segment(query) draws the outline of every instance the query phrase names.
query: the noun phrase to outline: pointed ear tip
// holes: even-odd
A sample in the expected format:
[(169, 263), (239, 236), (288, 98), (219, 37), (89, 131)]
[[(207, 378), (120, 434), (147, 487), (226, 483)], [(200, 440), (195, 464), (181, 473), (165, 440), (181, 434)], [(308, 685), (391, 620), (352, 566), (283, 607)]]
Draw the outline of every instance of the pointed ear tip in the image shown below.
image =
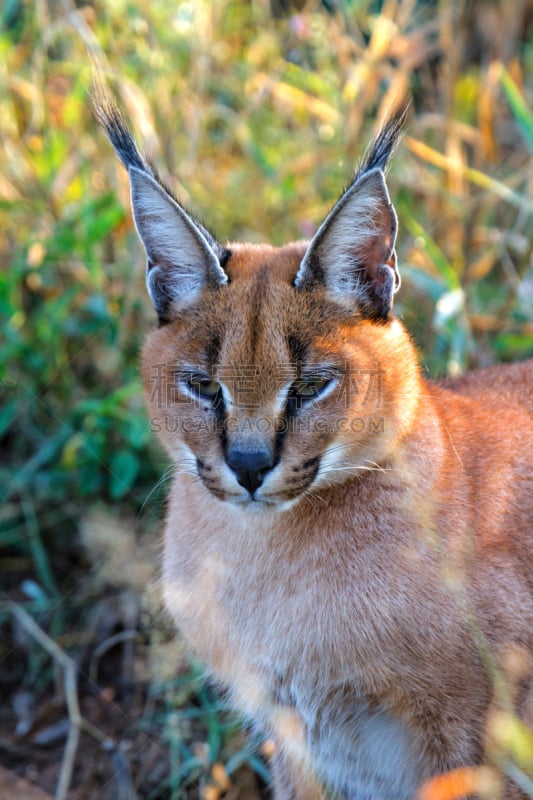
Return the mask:
[(374, 191), (379, 192), (383, 195), (390, 206), (393, 206), (389, 192), (389, 186), (387, 182), (387, 178), (385, 171), (382, 167), (372, 167), (372, 168), (355, 176), (353, 187), (362, 188), (370, 192)]
[(138, 174), (139, 175), (144, 177), (147, 176), (147, 172), (139, 167), (134, 165), (129, 165), (127, 169), (128, 173), (130, 176)]
[(360, 186), (365, 185), (370, 186), (374, 184), (387, 187), (386, 175), (384, 169), (379, 166), (375, 166), (370, 169), (362, 172), (356, 172), (352, 186)]
[(152, 174), (148, 170), (131, 164), (128, 168), (128, 176), (132, 190), (139, 189), (143, 191), (150, 190), (154, 190), (158, 194), (165, 197), (170, 200), (174, 201), (174, 199), (168, 190), (166, 190)]
[(386, 183), (386, 176), (385, 169), (380, 166), (376, 166), (371, 168), (368, 172), (364, 173), (363, 177), (369, 177), (367, 176), (376, 177), (385, 183)]

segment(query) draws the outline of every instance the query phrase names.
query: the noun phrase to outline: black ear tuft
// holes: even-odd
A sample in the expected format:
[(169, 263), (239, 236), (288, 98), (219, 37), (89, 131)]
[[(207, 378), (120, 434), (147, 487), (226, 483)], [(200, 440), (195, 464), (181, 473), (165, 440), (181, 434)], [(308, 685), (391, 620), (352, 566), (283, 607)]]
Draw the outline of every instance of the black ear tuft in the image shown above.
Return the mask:
[(94, 72), (91, 96), (91, 105), (95, 118), (107, 136), (120, 160), (127, 170), (132, 166), (153, 174), (147, 162), (141, 155), (131, 135), (124, 115), (105, 86), (99, 74)]
[(404, 127), (408, 112), (410, 106), (406, 105), (397, 108), (395, 112), (391, 115), (365, 154), (363, 161), (354, 178), (354, 182), (368, 172), (376, 168), (384, 171), (397, 145)]

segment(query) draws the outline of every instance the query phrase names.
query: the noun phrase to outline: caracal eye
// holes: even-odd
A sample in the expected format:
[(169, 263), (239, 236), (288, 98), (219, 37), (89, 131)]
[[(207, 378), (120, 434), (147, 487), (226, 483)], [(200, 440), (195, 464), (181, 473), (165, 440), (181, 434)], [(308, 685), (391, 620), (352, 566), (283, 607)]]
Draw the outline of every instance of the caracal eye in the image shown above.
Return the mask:
[(312, 378), (296, 380), (292, 386), (292, 391), (293, 395), (303, 400), (311, 399), (318, 396), (330, 382), (330, 379)]
[(192, 378), (187, 381), (188, 386), (198, 395), (203, 398), (212, 400), (215, 399), (221, 390), (221, 387), (219, 383), (213, 380), (206, 378)]

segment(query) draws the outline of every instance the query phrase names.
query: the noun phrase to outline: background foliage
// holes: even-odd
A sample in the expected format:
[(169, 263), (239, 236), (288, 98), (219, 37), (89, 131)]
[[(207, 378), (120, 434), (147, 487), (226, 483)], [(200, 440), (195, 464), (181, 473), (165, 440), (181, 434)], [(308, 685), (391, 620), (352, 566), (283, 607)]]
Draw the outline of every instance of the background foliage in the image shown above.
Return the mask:
[[(253, 0), (181, 2), (112, 0), (74, 4), (71, 0), (9, 0), (4, 4), (0, 42), (0, 486), (1, 619), (0, 669), (2, 702), (15, 734), (0, 738), (0, 755), (9, 767), (62, 796), (111, 798), (263, 797), (268, 743), (255, 751), (160, 620), (153, 574), (167, 472), (143, 411), (137, 363), (142, 338), (155, 319), (144, 291), (144, 259), (131, 224), (126, 176), (92, 119), (87, 100), (91, 58), (97, 62), (125, 108), (143, 145), (177, 195), (221, 238), (281, 242), (310, 235), (332, 205), (388, 107), (404, 95), (412, 98), (408, 132), (391, 168), (389, 182), (400, 220), (399, 259), (404, 283), (397, 307), (421, 348), (423, 364), (433, 375), (457, 374), (463, 369), (533, 355), (533, 11), (525, 0), (473, 2), (442, 0), (323, 0)], [(528, 736), (509, 716), (510, 735), (492, 732), (490, 757), (503, 771), (518, 770), (525, 784), (533, 779)], [(51, 641), (75, 664), (83, 722), (74, 762), (64, 755), (69, 693), (61, 660)], [(24, 611), (39, 624), (32, 632)]]

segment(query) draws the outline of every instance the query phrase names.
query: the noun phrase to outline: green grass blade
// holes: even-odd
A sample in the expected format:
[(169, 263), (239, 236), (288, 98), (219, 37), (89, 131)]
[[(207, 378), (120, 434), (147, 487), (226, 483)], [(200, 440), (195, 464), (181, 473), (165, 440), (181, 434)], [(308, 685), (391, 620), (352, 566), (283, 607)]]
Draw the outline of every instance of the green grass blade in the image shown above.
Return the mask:
[(519, 89), (507, 70), (502, 67), (500, 78), (500, 82), (508, 103), (515, 118), (519, 128), (530, 151), (533, 153), (533, 113), (529, 110)]

